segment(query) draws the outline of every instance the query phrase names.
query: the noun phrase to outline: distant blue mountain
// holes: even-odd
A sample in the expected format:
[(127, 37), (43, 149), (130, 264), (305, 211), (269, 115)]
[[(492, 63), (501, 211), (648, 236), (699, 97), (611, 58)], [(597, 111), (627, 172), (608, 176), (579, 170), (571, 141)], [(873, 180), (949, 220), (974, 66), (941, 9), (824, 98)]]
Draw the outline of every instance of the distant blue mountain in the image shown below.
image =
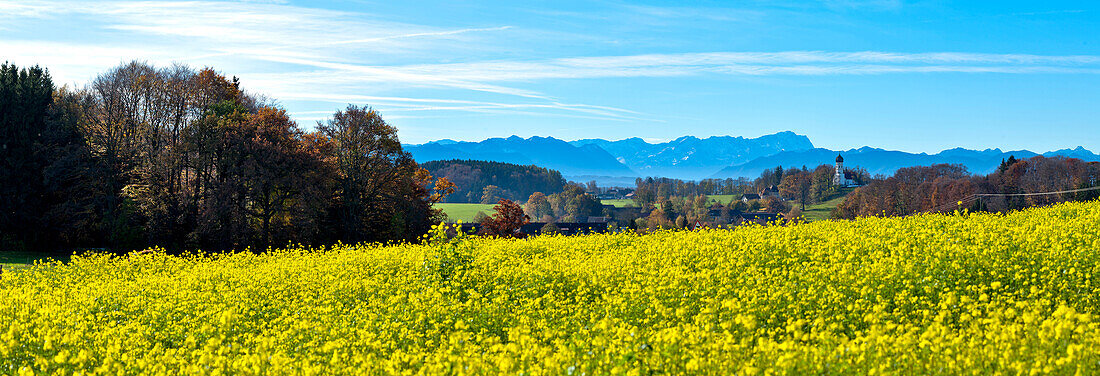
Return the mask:
[[(945, 150), (935, 154), (918, 153), (918, 154), (867, 147), (839, 152), (820, 148), (807, 150), (783, 152), (728, 167), (710, 176), (716, 178), (757, 177), (763, 170), (781, 166), (785, 168), (799, 168), (806, 166), (811, 169), (821, 164), (833, 164), (837, 153), (844, 155), (846, 167), (859, 167), (867, 169), (871, 174), (891, 175), (899, 168), (915, 166), (924, 166), (941, 163), (963, 164), (971, 173), (986, 174), (993, 172), (1004, 159), (1014, 156), (1018, 159), (1026, 159), (1040, 154), (1025, 150), (1003, 152), (999, 149), (973, 150), (958, 148)], [(1082, 147), (1074, 149), (1066, 149), (1048, 152), (1041, 155), (1048, 157), (1059, 156), (1077, 158), (1087, 161), (1100, 161), (1100, 156)]]
[[(560, 171), (568, 180), (579, 181), (595, 180), (602, 185), (631, 185), (635, 177), (651, 176), (695, 180), (707, 178), (756, 177), (764, 170), (780, 166), (787, 168), (815, 167), (821, 164), (833, 164), (838, 151), (814, 147), (807, 137), (789, 131), (753, 138), (723, 136), (703, 138), (685, 136), (665, 143), (650, 143), (638, 138), (611, 141), (600, 139), (587, 139), (568, 142), (551, 137), (522, 137), (492, 138), (477, 142), (442, 140), (416, 145), (403, 145), (419, 163), (437, 160), (464, 159), (503, 162), (544, 167)], [(971, 173), (988, 174), (1011, 155), (1023, 160), (1040, 154), (1026, 150), (1004, 151), (997, 149), (973, 150), (958, 148), (945, 150), (935, 154), (901, 152), (869, 147), (838, 152), (844, 155), (847, 167), (863, 167), (873, 174), (892, 175), (898, 168), (943, 163), (955, 163), (965, 165)], [(1077, 158), (1088, 161), (1100, 161), (1100, 156), (1082, 147), (1042, 153), (1046, 157), (1060, 156)]]
[(698, 179), (706, 177), (728, 166), (748, 162), (754, 159), (786, 151), (800, 151), (812, 149), (813, 145), (806, 136), (787, 131), (755, 138), (723, 136), (710, 137), (701, 139), (693, 136), (684, 136), (669, 142), (651, 144), (639, 138), (630, 138), (617, 141), (609, 141), (601, 139), (587, 139), (572, 141), (573, 146), (598, 145), (641, 176), (658, 176), (685, 179)]
[(423, 162), (436, 160), (465, 159), (502, 162), (526, 165), (532, 164), (559, 171), (566, 176), (594, 175), (607, 176), (636, 176), (637, 174), (602, 148), (594, 145), (586, 145), (576, 146), (564, 141), (550, 137), (532, 137), (526, 139), (516, 136), (505, 138), (492, 138), (479, 142), (458, 142), (446, 140), (417, 145), (403, 145), (404, 149), (412, 154), (416, 161)]
[(685, 136), (665, 143), (649, 143), (639, 138), (611, 141), (600, 139), (587, 139), (567, 142), (551, 137), (533, 137), (525, 139), (517, 136), (487, 139), (479, 142), (459, 142), (451, 140), (441, 140), (418, 145), (404, 145), (418, 162), (454, 159), (467, 159), (537, 165), (561, 171), (567, 178), (580, 181), (594, 180), (619, 185), (640, 176), (658, 176), (685, 179), (702, 179), (732, 164), (748, 162), (756, 158), (786, 151), (811, 149), (813, 145), (807, 137), (789, 131), (753, 138), (720, 136), (701, 139), (693, 136)]

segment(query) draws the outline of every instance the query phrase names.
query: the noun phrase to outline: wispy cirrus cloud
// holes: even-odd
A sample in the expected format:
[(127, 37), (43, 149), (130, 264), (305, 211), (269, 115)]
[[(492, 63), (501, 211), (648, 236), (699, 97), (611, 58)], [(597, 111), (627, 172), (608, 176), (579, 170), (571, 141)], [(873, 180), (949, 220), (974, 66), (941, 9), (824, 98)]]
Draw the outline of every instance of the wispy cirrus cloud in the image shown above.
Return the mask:
[(446, 77), (459, 80), (478, 78), (483, 81), (492, 82), (619, 77), (662, 77), (709, 74), (762, 75), (827, 75), (850, 74), (923, 73), (1100, 73), (1100, 56), (1079, 55), (1059, 56), (1016, 54), (938, 53), (898, 53), (869, 51), (859, 52), (790, 51), (786, 52), (730, 52), (565, 58), (537, 61), (497, 61), (451, 64), (413, 65), (387, 68), (387, 72)]
[[(417, 98), (344, 94), (298, 93), (287, 93), (282, 99), (318, 101), (335, 103), (364, 102), (387, 108), (387, 114), (398, 114), (405, 117), (416, 117), (415, 113), (430, 111), (491, 113), (521, 113), (538, 115), (540, 111), (554, 111), (550, 113), (540, 113), (545, 116), (572, 117), (579, 117), (619, 121), (637, 120), (644, 121), (654, 121), (656, 120), (642, 118), (643, 113), (609, 106), (601, 106), (573, 103), (551, 102), (536, 102), (518, 103), (429, 98)], [(302, 111), (294, 113), (300, 115), (330, 115), (332, 111)]]
[[(437, 53), (469, 49), (467, 35), (505, 32), (515, 27), (509, 25), (447, 29), (379, 20), (367, 14), (306, 8), (286, 5), (205, 1), (132, 2), (109, 1), (94, 3), (43, 3), (35, 9), (34, 16), (69, 15), (90, 15), (99, 18), (99, 29), (148, 40), (128, 46), (115, 42), (111, 47), (59, 42), (0, 41), (1, 49), (65, 72), (62, 79), (75, 81), (88, 80), (101, 71), (126, 60), (137, 58), (160, 64), (179, 62), (218, 67), (244, 77), (246, 86), (284, 101), (321, 100), (338, 103), (369, 100), (391, 112), (431, 112), (522, 113), (557, 117), (582, 116), (612, 120), (631, 119), (631, 111), (603, 106), (563, 103), (534, 90), (490, 84), (479, 78), (456, 78), (394, 69), (390, 62), (433, 58), (419, 55), (423, 51)], [(451, 103), (353, 94), (376, 91), (380, 88), (437, 88), (488, 93), (514, 98), (511, 103), (458, 100)], [(73, 52), (88, 59), (72, 60)], [(268, 64), (261, 67), (248, 62)]]
[[(577, 103), (544, 92), (545, 81), (666, 77), (883, 75), (892, 74), (1100, 74), (1100, 56), (936, 52), (914, 53), (874, 51), (835, 52), (830, 51), (726, 52), (662, 53), (522, 59), (508, 53), (508, 43), (500, 43), (523, 28), (512, 25), (467, 25), (446, 28), (397, 22), (370, 14), (287, 5), (280, 2), (168, 1), (34, 2), (0, 0), (0, 20), (32, 30), (58, 16), (86, 20), (80, 31), (92, 37), (41, 41), (33, 34), (0, 39), (0, 51), (14, 62), (47, 65), (61, 82), (82, 82), (120, 62), (137, 59), (163, 64), (174, 62), (216, 67), (243, 78), (247, 88), (284, 100), (330, 103), (369, 102), (399, 116), (431, 116), (424, 113), (477, 113), (596, 118), (613, 121), (653, 120), (651, 116), (624, 108)], [(709, 17), (732, 21), (760, 16), (757, 11), (712, 12), (701, 8), (629, 6), (632, 11), (647, 16), (672, 19)], [(826, 1), (829, 6), (890, 8), (903, 5), (898, 1)], [(450, 96), (450, 98), (422, 99), (384, 94), (402, 90)], [(493, 100), (469, 100), (487, 94)]]
[[(545, 101), (541, 103), (502, 104), (466, 103), (447, 106), (417, 104), (414, 109), (400, 107), (398, 101), (374, 101), (390, 108), (389, 112), (436, 111), (498, 112), (512, 110), (552, 110), (586, 112), (586, 116), (602, 116), (609, 120), (638, 119), (621, 108), (610, 113), (586, 111), (583, 106), (567, 106), (536, 90), (522, 88), (545, 80), (705, 76), (806, 76), (958, 73), (963, 74), (1100, 74), (1100, 56), (1080, 55), (1055, 56), (1021, 54), (927, 53), (789, 51), (785, 52), (733, 52), (564, 58), (532, 61), (491, 61), (449, 64), (371, 65), (328, 62), (278, 56), (257, 56), (257, 58), (301, 65), (321, 69), (304, 74), (275, 74), (260, 79), (284, 85), (319, 85), (334, 91), (329, 94), (330, 99), (356, 98), (339, 94), (341, 85), (351, 90), (358, 85), (407, 86), (434, 87), (478, 91)], [(288, 88), (280, 96), (294, 98), (304, 87)], [(544, 112), (548, 116), (562, 116)]]
[[(321, 68), (326, 71), (310, 73), (300, 79), (312, 81), (351, 82), (430, 85), (485, 91), (518, 96), (540, 98), (536, 92), (518, 89), (492, 83), (519, 82), (559, 79), (587, 79), (617, 77), (662, 77), (713, 74), (742, 75), (836, 75), (910, 73), (996, 73), (1017, 74), (1040, 73), (1100, 73), (1100, 56), (1082, 55), (1057, 56), (1018, 54), (927, 53), (789, 51), (785, 52), (731, 52), (562, 58), (532, 61), (504, 60), (448, 64), (376, 65), (315, 61), (277, 56), (256, 56), (256, 58)], [(287, 75), (277, 75), (279, 80), (291, 78)]]
[[(368, 65), (261, 56), (257, 58), (296, 64), (321, 69), (303, 74), (281, 73), (257, 77), (265, 86), (274, 90), (278, 98), (335, 101), (366, 100), (386, 107), (388, 113), (406, 113), (432, 111), (497, 113), (511, 111), (543, 111), (543, 116), (562, 116), (569, 113), (603, 117), (608, 120), (653, 120), (622, 108), (564, 104), (535, 90), (521, 88), (549, 80), (648, 77), (726, 76), (806, 76), (958, 73), (963, 74), (1100, 74), (1100, 57), (1083, 55), (1059, 56), (1016, 54), (921, 53), (789, 51), (785, 52), (733, 52), (564, 58), (532, 61), (493, 61), (451, 64)], [(523, 102), (513, 103), (433, 100), (428, 102), (410, 99), (352, 95), (356, 88), (373, 85), (390, 87), (413, 86), (479, 91), (518, 97)], [(313, 86), (326, 87), (326, 94), (307, 95)]]
[[(66, 26), (77, 25), (76, 33), (65, 35), (49, 42), (66, 43), (75, 46), (99, 46), (115, 48), (155, 48), (170, 47), (175, 53), (175, 58), (201, 64), (230, 61), (213, 58), (232, 55), (245, 56), (259, 54), (267, 55), (306, 56), (333, 61), (384, 62), (431, 57), (434, 53), (469, 50), (462, 42), (474, 41), (467, 35), (506, 31), (513, 26), (499, 25), (484, 27), (447, 28), (390, 21), (370, 14), (267, 3), (249, 3), (222, 1), (22, 1), (0, 0), (0, 17), (6, 24), (19, 26), (21, 30), (37, 30), (57, 22), (63, 16)], [(16, 33), (0, 39), (11, 43), (21, 41)], [(41, 33), (27, 33), (25, 41), (37, 41)], [(5, 54), (20, 55), (22, 51), (8, 49)]]
[[(97, 73), (122, 62), (137, 59), (159, 64), (174, 62), (214, 66), (242, 76), (261, 76), (247, 84), (253, 89), (274, 94), (326, 90), (315, 81), (303, 82), (301, 77), (322, 76), (333, 77), (345, 84), (352, 82), (369, 86), (438, 87), (485, 92), (525, 98), (550, 99), (534, 91), (488, 84), (475, 80), (462, 80), (405, 73), (361, 62), (384, 63), (432, 58), (432, 54), (471, 49), (466, 35), (502, 32), (514, 28), (509, 25), (488, 27), (444, 28), (380, 20), (368, 14), (298, 7), (279, 4), (206, 1), (141, 1), (71, 2), (49, 1), (31, 3), (0, 0), (1, 16), (19, 16), (24, 23), (36, 18), (45, 19), (61, 16), (95, 18), (95, 33), (114, 34), (108, 43), (96, 43), (108, 38), (92, 41), (70, 41), (0, 40), (0, 47), (8, 58), (20, 63), (48, 65), (61, 82), (89, 81)], [(279, 79), (265, 81), (262, 77), (272, 72), (285, 72)], [(292, 85), (293, 90), (278, 90)], [(362, 93), (364, 87), (352, 89)], [(469, 107), (472, 111), (486, 108)]]

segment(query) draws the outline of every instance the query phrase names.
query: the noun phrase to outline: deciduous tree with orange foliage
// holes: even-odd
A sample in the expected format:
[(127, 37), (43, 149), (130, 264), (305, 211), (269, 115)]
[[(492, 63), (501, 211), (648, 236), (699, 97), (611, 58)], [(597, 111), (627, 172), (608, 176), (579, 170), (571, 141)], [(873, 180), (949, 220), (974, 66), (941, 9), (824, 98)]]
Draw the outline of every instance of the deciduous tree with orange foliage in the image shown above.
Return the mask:
[(529, 217), (525, 215), (522, 207), (518, 204), (510, 200), (505, 199), (501, 199), (494, 208), (495, 212), (492, 216), (482, 219), (481, 226), (480, 235), (496, 236), (501, 237), (523, 237), (519, 231), (521, 227), (529, 222)]
[(455, 190), (449, 179), (433, 177), (402, 150), (395, 128), (369, 107), (350, 106), (319, 125), (317, 132), (305, 133), (284, 111), (262, 97), (243, 92), (236, 77), (229, 78), (208, 67), (197, 71), (181, 64), (160, 68), (136, 60), (113, 68), (80, 89), (55, 88), (44, 68), (20, 69), (4, 63), (0, 69), (0, 156), (0, 176), (19, 183), (0, 187), (0, 245), (6, 249), (105, 248), (121, 250), (157, 246), (172, 249), (230, 250), (290, 243), (309, 244), (417, 239), (444, 215), (431, 206)]

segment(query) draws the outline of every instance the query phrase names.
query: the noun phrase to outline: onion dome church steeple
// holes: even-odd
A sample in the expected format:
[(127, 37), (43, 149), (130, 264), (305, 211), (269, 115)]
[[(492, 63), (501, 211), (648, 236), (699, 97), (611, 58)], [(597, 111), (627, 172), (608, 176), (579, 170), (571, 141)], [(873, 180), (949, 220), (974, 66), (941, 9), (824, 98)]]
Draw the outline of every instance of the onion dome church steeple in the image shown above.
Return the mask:
[(833, 179), (833, 184), (836, 186), (847, 186), (848, 184), (844, 170), (843, 164), (844, 160), (842, 156), (838, 153), (836, 160), (836, 164), (835, 171)]

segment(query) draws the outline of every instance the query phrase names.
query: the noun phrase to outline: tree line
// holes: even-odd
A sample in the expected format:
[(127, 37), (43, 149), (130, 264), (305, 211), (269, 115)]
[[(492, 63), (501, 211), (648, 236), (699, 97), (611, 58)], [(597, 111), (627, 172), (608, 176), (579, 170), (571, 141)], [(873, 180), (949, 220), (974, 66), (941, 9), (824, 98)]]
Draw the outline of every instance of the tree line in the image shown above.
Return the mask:
[[(637, 179), (633, 199), (636, 206), (643, 208), (664, 207), (663, 202), (694, 201), (696, 197), (715, 195), (738, 195), (758, 193), (772, 187), (778, 190), (780, 195), (785, 199), (797, 202), (803, 210), (808, 205), (823, 202), (838, 194), (840, 188), (833, 184), (835, 169), (833, 165), (822, 164), (811, 170), (806, 167), (785, 169), (781, 166), (765, 170), (755, 179), (746, 178), (730, 179), (705, 179), (697, 182), (666, 178), (653, 178)], [(850, 174), (856, 177), (857, 184), (872, 180), (870, 174), (863, 168), (845, 169)], [(778, 210), (782, 205), (769, 205), (759, 203), (754, 206), (747, 206), (746, 209), (755, 210), (765, 208), (769, 210)]]
[(567, 183), (561, 192), (548, 195), (541, 192), (535, 192), (528, 197), (523, 207), (524, 213), (533, 221), (551, 223), (559, 222), (564, 223), (575, 222), (584, 217), (608, 215), (603, 206), (602, 202), (596, 197), (586, 192), (584, 187), (576, 183)]
[(699, 181), (687, 181), (678, 179), (658, 177), (635, 178), (634, 200), (637, 207), (653, 207), (659, 200), (671, 197), (683, 197), (705, 195), (736, 195), (754, 192), (756, 188), (753, 180), (749, 178), (704, 179)]
[(522, 165), (500, 162), (469, 160), (427, 161), (420, 165), (433, 175), (446, 178), (455, 184), (454, 193), (445, 198), (446, 202), (496, 204), (501, 198), (520, 202), (536, 192), (551, 194), (562, 192), (566, 185), (566, 181), (558, 171), (532, 165)]
[(238, 78), (227, 78), (211, 68), (196, 70), (180, 64), (161, 68), (133, 61), (108, 70), (81, 88), (55, 87), (46, 69), (38, 67), (20, 68), (4, 62), (0, 69), (0, 182), (0, 245), (4, 249), (48, 250), (92, 247), (124, 250), (149, 247), (225, 250), (296, 243), (310, 244), (417, 239), (443, 217), (432, 205), (454, 189), (448, 179), (434, 178), (402, 150), (396, 131), (373, 109), (351, 105), (318, 124), (315, 131), (305, 131), (267, 97), (242, 92)]
[[(1045, 195), (1009, 196), (1004, 195), (1065, 191), (1095, 187), (1100, 176), (1100, 162), (1087, 162), (1074, 158), (1036, 156), (1028, 159), (1017, 160), (1014, 156), (1003, 162), (993, 173), (984, 176), (970, 174), (964, 166), (957, 164), (939, 164), (931, 166), (910, 167), (897, 170), (893, 176), (874, 179), (867, 185), (853, 191), (833, 213), (833, 217), (849, 219), (864, 216), (891, 216), (904, 215), (945, 208), (950, 210), (963, 209), (986, 211), (1005, 211), (1069, 200), (1084, 200), (1096, 198), (1099, 194), (1096, 190), (1072, 193)], [(990, 194), (978, 200), (965, 200), (973, 194)], [(964, 201), (964, 206), (959, 207), (959, 201)]]

